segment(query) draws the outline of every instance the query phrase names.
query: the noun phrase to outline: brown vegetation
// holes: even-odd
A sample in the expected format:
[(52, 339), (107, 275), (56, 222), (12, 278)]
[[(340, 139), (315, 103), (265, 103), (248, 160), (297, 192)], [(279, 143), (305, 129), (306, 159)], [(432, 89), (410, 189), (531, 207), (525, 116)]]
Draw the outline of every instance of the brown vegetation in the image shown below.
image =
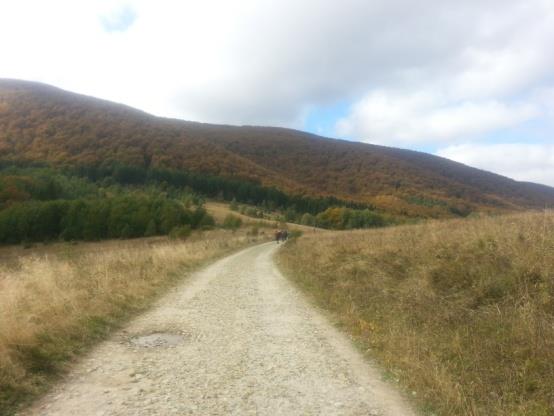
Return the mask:
[[(242, 224), (259, 228), (270, 228), (268, 229), (283, 228), (284, 224), (287, 229), (299, 231), (303, 233), (325, 232), (325, 229), (293, 223), (287, 223), (281, 224), (276, 220), (263, 219), (250, 217), (239, 212), (231, 210), (228, 204), (218, 202), (208, 201), (204, 206), (209, 214), (219, 223), (223, 223), (224, 219), (231, 214), (241, 219)], [(278, 217), (276, 213), (274, 217)]]
[(554, 189), (544, 186), (516, 182), (504, 177), (465, 166), (445, 159), (422, 153), (346, 141), (327, 139), (298, 131), (275, 128), (219, 126), (158, 118), (128, 107), (70, 93), (44, 85), (19, 81), (0, 80), (0, 159), (39, 161), (57, 164), (88, 165), (115, 162), (142, 167), (166, 167), (258, 181), (264, 185), (273, 186), (290, 193), (302, 193), (313, 196), (331, 196), (371, 204), (390, 214), (436, 218), (466, 214), (473, 211), (504, 211), (525, 208), (541, 208), (554, 202)]
[(498, 416), (502, 415), (551, 416), (554, 410), (554, 213), (524, 214), (491, 218), (446, 221), (368, 231), (335, 232), (303, 237), (286, 245), (280, 254), (280, 262), (289, 275), (324, 308), (329, 310), (370, 356), (378, 359), (388, 370), (418, 401), (436, 414)]
[(34, 249), (8, 248), (0, 249), (0, 390), (0, 414), (6, 414), (18, 403), (43, 391), (48, 381), (63, 368), (65, 363), (96, 340), (100, 339), (130, 316), (151, 304), (153, 299), (177, 281), (183, 279), (187, 272), (209, 260), (264, 238), (247, 236), (243, 230), (232, 232), (217, 230), (193, 235), (185, 242), (157, 238), (128, 241), (78, 244), (80, 245), (58, 244)]

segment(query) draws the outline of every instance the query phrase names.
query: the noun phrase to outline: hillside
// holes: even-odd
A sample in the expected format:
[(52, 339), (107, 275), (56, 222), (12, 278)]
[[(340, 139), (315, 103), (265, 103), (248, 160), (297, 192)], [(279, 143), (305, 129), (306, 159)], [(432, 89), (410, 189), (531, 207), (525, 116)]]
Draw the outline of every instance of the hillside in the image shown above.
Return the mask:
[(278, 254), (282, 269), (321, 307), (330, 312), (338, 326), (350, 334), (362, 351), (388, 368), (391, 377), (404, 386), (429, 414), (453, 416), (483, 415), (492, 416), (517, 415), (550, 416), (554, 414), (554, 282), (554, 252), (550, 249), (554, 244), (554, 213), (547, 211), (543, 213), (529, 213), (469, 219), (455, 219), (379, 229), (321, 233), (305, 236), (286, 245)]
[(272, 186), (289, 193), (316, 196), (331, 196), (373, 205), (379, 209), (396, 214), (414, 216), (441, 217), (455, 214), (464, 215), (474, 210), (499, 211), (538, 208), (554, 203), (554, 189), (546, 186), (520, 182), (424, 153), (319, 137), (311, 134), (283, 128), (211, 125), (156, 117), (126, 106), (68, 92), (42, 84), (12, 80), (0, 80), (0, 160), (48, 162), (55, 165), (76, 165), (95, 166), (115, 162), (145, 168), (164, 167), (256, 181), (265, 186)]

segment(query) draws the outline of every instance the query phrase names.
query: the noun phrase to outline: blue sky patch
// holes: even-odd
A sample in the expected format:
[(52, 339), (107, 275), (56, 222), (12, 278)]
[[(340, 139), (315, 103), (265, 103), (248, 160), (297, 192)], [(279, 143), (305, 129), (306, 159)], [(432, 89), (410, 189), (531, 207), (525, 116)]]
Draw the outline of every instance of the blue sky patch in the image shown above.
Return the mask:
[(322, 107), (313, 107), (305, 118), (304, 123), (303, 130), (325, 137), (336, 137), (335, 125), (342, 118), (347, 116), (351, 107), (351, 103), (347, 102), (340, 102), (333, 105)]
[(128, 5), (119, 9), (108, 15), (102, 16), (100, 20), (103, 27), (105, 31), (110, 33), (117, 32), (123, 32), (127, 30), (135, 21), (137, 16), (135, 10)]

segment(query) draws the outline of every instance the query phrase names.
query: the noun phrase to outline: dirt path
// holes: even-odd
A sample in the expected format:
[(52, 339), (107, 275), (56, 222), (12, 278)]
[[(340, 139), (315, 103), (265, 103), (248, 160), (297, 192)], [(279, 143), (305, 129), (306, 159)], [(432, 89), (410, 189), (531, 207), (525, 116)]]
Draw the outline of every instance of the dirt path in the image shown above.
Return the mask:
[(380, 380), (378, 372), (367, 364), (344, 337), (322, 318), (275, 268), (271, 257), (278, 246), (274, 243), (268, 243), (248, 249), (219, 261), (196, 275), (160, 301), (157, 307), (132, 322), (126, 329), (102, 344), (80, 362), (62, 384), (46, 397), (20, 415), (229, 415), (413, 415), (398, 394)]

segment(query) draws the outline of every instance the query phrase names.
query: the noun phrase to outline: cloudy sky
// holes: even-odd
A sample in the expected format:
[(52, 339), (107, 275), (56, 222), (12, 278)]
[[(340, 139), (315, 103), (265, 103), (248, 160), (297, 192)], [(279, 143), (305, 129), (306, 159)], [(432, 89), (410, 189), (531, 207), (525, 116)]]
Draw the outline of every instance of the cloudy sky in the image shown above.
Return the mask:
[(43, 81), (66, 89), (124, 103), (158, 115), (215, 123), (276, 125), (297, 128), (328, 136), (425, 151), (516, 178), (554, 185), (554, 0), (235, 0), (126, 0), (0, 0), (0, 77)]

